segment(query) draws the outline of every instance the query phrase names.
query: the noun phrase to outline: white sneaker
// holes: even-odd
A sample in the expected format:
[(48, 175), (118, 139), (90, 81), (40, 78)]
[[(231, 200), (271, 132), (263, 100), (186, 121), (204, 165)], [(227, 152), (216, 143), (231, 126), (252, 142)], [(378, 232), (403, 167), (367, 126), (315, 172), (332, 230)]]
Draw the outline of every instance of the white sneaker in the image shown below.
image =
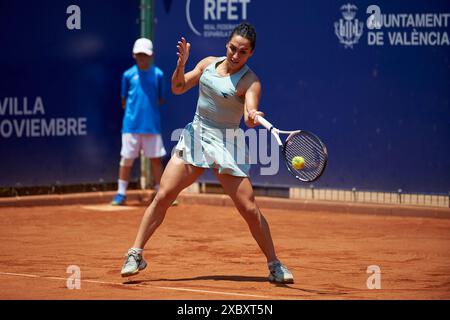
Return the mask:
[(121, 271), (121, 275), (122, 277), (126, 277), (136, 275), (142, 270), (146, 268), (147, 264), (140, 253), (133, 249), (129, 249), (126, 255), (127, 257)]
[(283, 283), (294, 283), (294, 279), (292, 274), (280, 261), (277, 261), (269, 263), (269, 270), (270, 272), (268, 277), (270, 282)]

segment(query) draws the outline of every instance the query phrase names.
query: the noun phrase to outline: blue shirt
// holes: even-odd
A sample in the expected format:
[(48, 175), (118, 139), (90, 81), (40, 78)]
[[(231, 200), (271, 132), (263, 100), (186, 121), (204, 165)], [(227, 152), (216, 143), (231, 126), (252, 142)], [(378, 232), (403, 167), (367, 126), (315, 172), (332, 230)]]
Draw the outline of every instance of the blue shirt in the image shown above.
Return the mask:
[(126, 99), (126, 105), (122, 128), (122, 133), (157, 134), (161, 133), (161, 127), (160, 114), (158, 104), (160, 98), (163, 98), (164, 92), (164, 75), (161, 69), (155, 66), (151, 66), (147, 71), (137, 69), (139, 68), (135, 65), (124, 72), (122, 79), (121, 94), (122, 99)]

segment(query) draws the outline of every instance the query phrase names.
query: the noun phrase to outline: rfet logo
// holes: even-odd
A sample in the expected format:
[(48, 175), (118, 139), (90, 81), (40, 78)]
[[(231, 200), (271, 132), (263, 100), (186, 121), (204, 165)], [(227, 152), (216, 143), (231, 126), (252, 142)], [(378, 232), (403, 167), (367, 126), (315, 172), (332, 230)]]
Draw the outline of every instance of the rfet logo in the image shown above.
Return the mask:
[(186, 16), (187, 22), (192, 32), (198, 36), (222, 38), (227, 37), (232, 29), (242, 21), (247, 20), (251, 0), (186, 0)]
[(358, 43), (359, 40), (363, 33), (363, 29), (364, 23), (355, 18), (357, 10), (358, 8), (354, 5), (349, 3), (341, 6), (341, 10), (343, 18), (334, 24), (335, 28), (335, 34), (339, 39), (340, 43), (344, 45), (345, 48), (353, 48), (354, 44)]

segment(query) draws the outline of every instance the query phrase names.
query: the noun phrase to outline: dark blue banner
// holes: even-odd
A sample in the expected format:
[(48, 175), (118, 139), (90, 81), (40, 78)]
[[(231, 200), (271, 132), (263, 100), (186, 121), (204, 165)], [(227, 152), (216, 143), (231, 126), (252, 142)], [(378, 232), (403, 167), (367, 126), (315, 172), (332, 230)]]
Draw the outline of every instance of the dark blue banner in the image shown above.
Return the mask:
[[(155, 0), (156, 9), (155, 44), (156, 63), (165, 73), (168, 84), (176, 62), (176, 43), (184, 35), (193, 46), (187, 68), (191, 69), (205, 56), (223, 56), (228, 34), (235, 25), (245, 20), (255, 25), (257, 32), (256, 51), (248, 63), (261, 80), (263, 89), (260, 108), (274, 125), (285, 130), (303, 129), (316, 133), (328, 145), (329, 163), (324, 175), (314, 186), (341, 189), (353, 188), (388, 191), (401, 189), (405, 192), (446, 193), (450, 190), (450, 152), (448, 146), (450, 110), (449, 101), (450, 73), (449, 64), (450, 4), (447, 0), (379, 1), (375, 4), (368, 1), (325, 1), (199, 0)], [(123, 112), (120, 106), (120, 79), (123, 71), (132, 65), (131, 48), (139, 33), (139, 1), (33, 1), (19, 2), (10, 0), (1, 2), (0, 66), (3, 76), (0, 82), (0, 186), (62, 184), (108, 182), (116, 181), (120, 147), (120, 131)], [(169, 152), (177, 141), (171, 134), (193, 119), (199, 90), (195, 88), (180, 97), (167, 94), (167, 102), (162, 108), (163, 136)], [(263, 165), (252, 165), (251, 178), (256, 185), (287, 186), (308, 186), (297, 181), (286, 170), (283, 163), (275, 163), (276, 151), (259, 143), (257, 159)], [(216, 181), (211, 173), (202, 176), (201, 181)]]
[(0, 30), (0, 69), (3, 75), (0, 81), (0, 186), (32, 186), (58, 183), (63, 184), (92, 183), (116, 181), (120, 156), (120, 131), (123, 112), (120, 103), (120, 84), (123, 71), (133, 64), (131, 49), (134, 41), (139, 35), (139, 1), (89, 1), (85, 0), (75, 1), (17, 1), (7, 0), (0, 3)]
[[(342, 189), (357, 189), (392, 191), (401, 188), (405, 192), (446, 193), (450, 190), (449, 105), (450, 71), (449, 67), (450, 5), (448, 1), (377, 1), (375, 7), (373, 1), (322, 1), (198, 0), (170, 1), (157, 1), (157, 21), (155, 43), (158, 65), (170, 76), (176, 64), (176, 44), (182, 35), (193, 45), (187, 69), (192, 69), (199, 60), (207, 56), (224, 56), (228, 32), (239, 22), (246, 20), (255, 25), (257, 32), (257, 41), (255, 53), (248, 63), (261, 80), (263, 89), (260, 108), (274, 125), (285, 130), (303, 129), (316, 133), (328, 145), (329, 163), (325, 173), (315, 186)], [(198, 92), (197, 88), (181, 96), (171, 96), (163, 112), (165, 145), (175, 146), (169, 137), (175, 128), (181, 128), (194, 117)], [(280, 162), (279, 173), (274, 175), (261, 174), (261, 166), (253, 165), (251, 179), (256, 185), (307, 186), (294, 179)], [(213, 174), (205, 174), (201, 181), (215, 181)]]

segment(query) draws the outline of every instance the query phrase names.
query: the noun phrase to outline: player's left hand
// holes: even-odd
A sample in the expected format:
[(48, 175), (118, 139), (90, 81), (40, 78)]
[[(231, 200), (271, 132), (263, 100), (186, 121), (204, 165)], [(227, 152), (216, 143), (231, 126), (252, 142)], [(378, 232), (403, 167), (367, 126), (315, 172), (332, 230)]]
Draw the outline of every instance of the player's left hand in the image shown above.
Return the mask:
[(177, 66), (182, 67), (184, 67), (189, 57), (190, 50), (191, 44), (187, 42), (185, 38), (183, 37), (182, 36), (181, 41), (178, 41), (177, 48), (178, 52), (177, 53), (178, 57)]

